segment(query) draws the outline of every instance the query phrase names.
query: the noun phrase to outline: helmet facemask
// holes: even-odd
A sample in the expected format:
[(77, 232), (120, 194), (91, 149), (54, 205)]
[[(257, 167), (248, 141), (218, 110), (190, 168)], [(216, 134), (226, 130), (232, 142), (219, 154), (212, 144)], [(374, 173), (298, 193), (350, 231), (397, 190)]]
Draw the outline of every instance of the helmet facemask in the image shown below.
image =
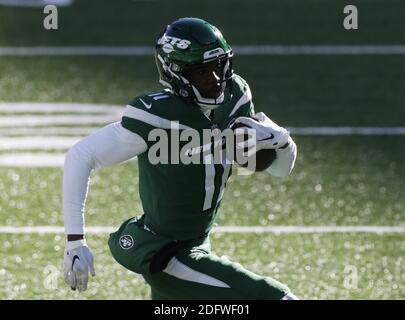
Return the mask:
[(225, 55), (223, 56), (208, 60), (198, 64), (184, 66), (180, 72), (180, 76), (185, 86), (192, 90), (192, 96), (194, 96), (194, 101), (199, 105), (208, 109), (213, 109), (226, 102), (225, 96), (226, 92), (225, 91), (232, 76), (232, 55)]

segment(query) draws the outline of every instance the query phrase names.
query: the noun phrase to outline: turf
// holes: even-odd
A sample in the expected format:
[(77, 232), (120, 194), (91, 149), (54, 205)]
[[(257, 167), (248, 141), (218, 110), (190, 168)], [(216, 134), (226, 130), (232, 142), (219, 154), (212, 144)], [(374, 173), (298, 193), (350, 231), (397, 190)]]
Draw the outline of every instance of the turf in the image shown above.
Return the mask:
[[(234, 69), (250, 83), (256, 110), (266, 112), (276, 121), (293, 126), (401, 126), (405, 117), (405, 110), (402, 105), (405, 100), (405, 68), (398, 67), (405, 65), (405, 58), (392, 56), (343, 56), (253, 57), (240, 56), (235, 58)], [(160, 89), (153, 57), (76, 57), (1, 58), (0, 63), (0, 99), (4, 101), (35, 101), (50, 102), (54, 101), (73, 102), (111, 103), (125, 106), (129, 100), (141, 93)]]
[[(299, 154), (293, 174), (286, 178), (276, 178), (266, 173), (259, 173), (252, 176), (241, 176), (235, 171), (228, 184), (218, 222), (222, 225), (353, 225), (405, 225), (405, 183), (403, 177), (405, 173), (405, 167), (402, 157), (404, 152), (403, 137), (390, 138), (390, 143), (385, 145), (386, 137), (301, 137), (296, 138), (299, 148)], [(61, 200), (62, 169), (48, 169), (0, 168), (0, 225), (59, 225), (63, 223)], [(106, 168), (93, 172), (87, 204), (87, 223), (91, 225), (116, 225), (129, 216), (140, 214), (142, 210), (138, 194), (138, 184), (137, 163), (130, 162), (111, 168)]]
[[(405, 289), (403, 260), (405, 240), (404, 235), (389, 235), (379, 236), (364, 234), (284, 235), (229, 235), (213, 234), (212, 239), (213, 251), (220, 256), (225, 256), (231, 260), (240, 262), (247, 268), (256, 273), (273, 277), (287, 284), (300, 298), (309, 299), (400, 299), (404, 297)], [(59, 235), (0, 235), (1, 249), (4, 255), (0, 269), (0, 299), (150, 299), (150, 290), (141, 277), (128, 271), (113, 261), (106, 242), (107, 236), (92, 236), (87, 240), (95, 255), (96, 277), (90, 279), (88, 291), (81, 293), (71, 291), (64, 283), (60, 272), (62, 263), (63, 237)]]
[[(347, 31), (342, 27), (344, 0), (278, 0), (230, 1), (144, 0), (140, 1), (76, 0), (73, 6), (59, 9), (59, 31), (45, 31), (42, 26), (43, 14), (41, 9), (0, 7), (0, 46), (153, 45), (157, 35), (165, 24), (178, 17), (195, 15), (211, 21), (220, 28), (231, 45), (283, 44), (288, 45), (404, 44), (403, 19), (405, 8), (402, 0), (350, 1), (359, 8), (359, 30)], [(337, 225), (405, 226), (405, 220), (405, 146), (403, 136), (293, 136), (298, 146), (298, 158), (292, 175), (286, 178), (276, 178), (264, 173), (246, 177), (234, 174), (229, 182), (217, 221), (220, 226)], [(248, 81), (252, 90), (256, 111), (264, 111), (282, 126), (404, 126), (405, 112), (405, 58), (401, 56), (234, 56), (234, 70)], [(214, 252), (240, 262), (255, 273), (272, 276), (285, 283), (302, 299), (405, 299), (404, 259), (405, 234), (336, 233), (332, 234), (213, 234), (212, 238)], [(0, 57), (0, 101), (74, 102), (105, 103), (123, 105), (139, 93), (160, 89), (153, 57)], [(97, 276), (91, 279), (87, 293), (72, 292), (63, 282), (61, 271), (64, 243), (64, 235), (0, 234), (0, 299), (150, 299), (150, 290), (141, 277), (129, 272), (113, 261), (106, 243), (107, 235), (88, 235), (88, 242), (95, 255)], [(63, 172), (61, 168), (8, 168), (0, 167), (0, 226), (62, 226), (61, 188)], [(117, 227), (125, 218), (142, 213), (142, 207), (138, 194), (138, 170), (135, 161), (93, 172), (86, 210), (86, 224)], [(40, 148), (22, 151), (41, 152)], [(56, 149), (48, 152), (66, 152)]]

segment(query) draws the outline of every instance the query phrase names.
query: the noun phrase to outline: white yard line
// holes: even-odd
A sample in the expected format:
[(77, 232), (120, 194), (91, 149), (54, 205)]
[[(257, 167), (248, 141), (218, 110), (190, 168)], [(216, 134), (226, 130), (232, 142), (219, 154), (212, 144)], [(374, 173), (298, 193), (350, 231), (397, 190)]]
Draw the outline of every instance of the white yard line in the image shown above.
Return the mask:
[[(28, 135), (26, 136), (51, 135), (55, 136), (72, 135), (83, 136), (91, 133), (100, 128), (100, 125), (108, 123), (112, 121), (119, 121), (121, 115), (103, 117), (85, 116), (64, 116), (60, 115), (48, 116), (22, 116), (18, 117), (0, 116), (0, 136), (5, 135), (21, 136)], [(361, 135), (367, 136), (390, 135), (405, 135), (405, 127), (287, 127), (292, 135), (303, 136), (307, 135), (326, 136)], [(57, 122), (53, 124), (68, 125), (74, 125), (84, 123), (90, 125), (95, 125), (92, 127), (60, 127), (56, 126), (48, 127), (37, 127), (48, 123), (52, 125), (52, 118)], [(7, 124), (7, 120), (13, 121), (13, 125), (18, 119), (22, 119), (21, 122), (25, 123), (26, 127), (16, 127)], [(110, 119), (103, 124), (102, 119)], [(94, 124), (90, 119), (95, 119)]]
[[(0, 167), (6, 167), (33, 168), (62, 168), (64, 164), (64, 158), (65, 160), (67, 149), (66, 152), (60, 153), (54, 153), (32, 152), (18, 152), (6, 154), (0, 154)], [(127, 161), (136, 161), (138, 157), (135, 157)]]
[(83, 137), (99, 129), (101, 127), (96, 126), (94, 127), (23, 127), (15, 128), (9, 127), (11, 128), (0, 128), (0, 136), (37, 136), (42, 135), (55, 136), (53, 137), (60, 136), (70, 136), (74, 135)]
[[(2, 102), (0, 106), (0, 113), (7, 113), (0, 116), (0, 150), (9, 152), (0, 154), (0, 166), (11, 167), (62, 167), (65, 154), (45, 153), (31, 153), (26, 151), (37, 149), (43, 151), (54, 149), (68, 149), (85, 136), (95, 131), (99, 128), (107, 124), (121, 119), (123, 107), (115, 105), (70, 103), (38, 103), (22, 102), (10, 103)], [(405, 135), (405, 127), (290, 127), (291, 135)], [(71, 115), (53, 114), (47, 114), (47, 112), (59, 113), (64, 112), (75, 113)], [(23, 112), (35, 112), (44, 114), (27, 115)], [(66, 125), (76, 127), (62, 127)], [(96, 113), (90, 115), (85, 113)]]
[(0, 127), (13, 127), (11, 128), (18, 127), (35, 126), (52, 125), (50, 126), (59, 125), (93, 125), (97, 124), (102, 125), (120, 120), (122, 116), (122, 113), (119, 113), (115, 115), (37, 115), (33, 116), (31, 115), (9, 116), (0, 116)]
[[(65, 153), (56, 154), (51, 152), (31, 153), (23, 151), (26, 150), (38, 149), (43, 151), (53, 149), (62, 149), (67, 150), (86, 135), (98, 129), (96, 128), (60, 128), (60, 132), (58, 132), (59, 128), (25, 128), (20, 132), (30, 136), (7, 137), (7, 133), (12, 135), (18, 132), (18, 128), (10, 128), (9, 132), (0, 128), (0, 150), (7, 150), (9, 153), (0, 154), (0, 167), (62, 167), (65, 155)], [(405, 128), (362, 128), (363, 131), (358, 128), (352, 128), (349, 130), (346, 128), (335, 128), (327, 130), (331, 128), (317, 128), (323, 130), (307, 130), (307, 128), (295, 128), (292, 132), (293, 135), (346, 135), (350, 134), (375, 135), (401, 135), (405, 134)], [(61, 134), (68, 134), (71, 133), (75, 136), (64, 136)], [(44, 135), (47, 133), (52, 134), (49, 136), (40, 136), (39, 133)]]
[[(302, 233), (306, 234), (310, 233), (373, 233), (377, 234), (388, 233), (405, 233), (405, 226), (220, 226), (213, 229), (214, 233), (268, 233), (281, 234)], [(0, 226), (0, 234), (51, 234), (64, 233), (64, 228), (60, 226), (26, 226), (22, 227), (6, 226)], [(90, 226), (86, 228), (86, 234), (104, 234), (114, 232), (118, 229), (114, 227), (96, 226), (92, 227)]]
[[(57, 116), (47, 116), (46, 120), (37, 121), (38, 117), (42, 118), (46, 116), (30, 116), (37, 118), (32, 120), (28, 117), (22, 121), (33, 125), (30, 127), (16, 127), (8, 126), (0, 127), (0, 136), (27, 136), (50, 135), (55, 137), (59, 137), (75, 135), (83, 137), (99, 129), (102, 123), (93, 127), (59, 127), (55, 126), (49, 127), (36, 127), (35, 124), (42, 125), (43, 121), (50, 122), (49, 117), (52, 119)], [(293, 135), (366, 135), (405, 135), (405, 127), (286, 127)], [(75, 125), (81, 123), (73, 122), (68, 122), (65, 117), (58, 116), (57, 121), (63, 121), (62, 125)], [(95, 118), (91, 116), (85, 118), (74, 116), (79, 122), (86, 118)], [(120, 117), (112, 117), (112, 121), (119, 121)], [(0, 120), (5, 117), (0, 116)]]
[(72, 5), (73, 1), (74, 0), (0, 0), (0, 5), (10, 6), (15, 7), (39, 7), (43, 8), (47, 5), (50, 4), (55, 5), (58, 7), (63, 7)]
[(0, 56), (148, 56), (152, 55), (154, 51), (153, 47), (145, 46), (69, 46), (63, 46), (51, 47), (39, 46), (37, 47), (0, 47)]
[(12, 167), (33, 168), (37, 168), (44, 167), (48, 168), (53, 167), (63, 167), (65, 157), (67, 153), (17, 153), (13, 154), (0, 154), (0, 167)]
[(64, 103), (56, 102), (52, 103), (40, 102), (0, 102), (0, 113), (19, 113), (40, 112), (44, 113), (48, 112), (57, 113), (61, 112), (78, 113), (95, 113), (104, 114), (102, 113), (111, 114), (122, 113), (126, 106), (102, 104), (76, 103)]
[[(405, 45), (236, 45), (232, 47), (237, 55), (405, 55)], [(37, 46), (35, 47), (0, 47), (0, 56), (79, 56), (83, 55), (88, 56), (149, 56), (153, 54), (153, 47), (147, 46), (52, 46)]]
[[(0, 150), (6, 150), (11, 152), (6, 154), (0, 154), (0, 167), (62, 167), (65, 155), (65, 153), (60, 154), (40, 152), (42, 153), (28, 153), (22, 151), (35, 149), (42, 150), (59, 149), (63, 149), (67, 150), (85, 136), (97, 130), (97, 128), (60, 128), (56, 127), (50, 128), (16, 128), (10, 127), (9, 130), (5, 128), (0, 128)], [(405, 127), (385, 128), (334, 127), (312, 128), (290, 128), (292, 135), (337, 135), (400, 135), (405, 135)], [(20, 136), (7, 137), (7, 134)], [(70, 134), (75, 136), (63, 136), (63, 134)], [(49, 134), (49, 136), (40, 136), (43, 135)]]
[(405, 226), (224, 226), (216, 228), (217, 232), (224, 233), (347, 233), (351, 232), (356, 233), (405, 233)]
[(294, 135), (405, 135), (405, 127), (289, 127), (288, 130)]
[(59, 149), (67, 149), (71, 147), (82, 139), (82, 137), (58, 137), (38, 136), (33, 137), (18, 137), (6, 138), (0, 137), (0, 150), (13, 150), (36, 149), (44, 150)]
[[(31, 103), (27, 102), (9, 103), (4, 102), (0, 104), (0, 112), (8, 114), (0, 116), (0, 129), (5, 128), (10, 128), (11, 134), (16, 127), (42, 126), (46, 125), (50, 126), (61, 125), (103, 125), (112, 122), (117, 121), (121, 119), (124, 108), (123, 106), (100, 104), (64, 103)], [(72, 115), (53, 115), (45, 114), (48, 112), (62, 112), (77, 113)], [(32, 112), (45, 113), (42, 115), (35, 115), (19, 114), (25, 112)], [(90, 115), (82, 113), (97, 113)], [(17, 114), (19, 115), (10, 115), (10, 113)]]
[(253, 46), (245, 45), (243, 46), (237, 46), (233, 47), (236, 54), (241, 55), (388, 55), (405, 55), (405, 45), (297, 45), (251, 45)]

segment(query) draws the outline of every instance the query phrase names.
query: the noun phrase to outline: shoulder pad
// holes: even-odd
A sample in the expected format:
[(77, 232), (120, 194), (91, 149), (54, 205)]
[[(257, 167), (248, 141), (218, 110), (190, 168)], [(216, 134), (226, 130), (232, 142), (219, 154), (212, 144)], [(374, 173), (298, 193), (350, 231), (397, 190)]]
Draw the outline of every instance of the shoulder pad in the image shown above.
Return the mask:
[(247, 91), (250, 90), (248, 83), (240, 76), (236, 74), (234, 76), (234, 93), (236, 93), (242, 95)]

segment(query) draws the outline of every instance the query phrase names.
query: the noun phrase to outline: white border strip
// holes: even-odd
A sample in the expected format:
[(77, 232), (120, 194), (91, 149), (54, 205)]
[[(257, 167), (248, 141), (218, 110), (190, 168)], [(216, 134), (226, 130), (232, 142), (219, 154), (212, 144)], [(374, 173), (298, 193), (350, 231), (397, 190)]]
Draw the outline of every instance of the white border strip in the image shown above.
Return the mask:
[[(302, 233), (306, 234), (317, 233), (374, 233), (378, 234), (387, 233), (405, 233), (405, 226), (220, 226), (213, 229), (214, 233), (270, 233), (279, 234)], [(0, 234), (47, 234), (64, 233), (64, 228), (59, 226), (26, 226), (22, 227), (8, 226), (0, 226)], [(118, 229), (117, 228), (100, 226), (96, 226), (92, 227), (86, 227), (86, 234), (104, 234), (114, 232)]]
[[(405, 55), (405, 45), (302, 45), (298, 46), (292, 45), (234, 45), (233, 49), (237, 55)], [(153, 54), (155, 48), (148, 46), (36, 46), (34, 47), (0, 47), (0, 56), (149, 56)]]

